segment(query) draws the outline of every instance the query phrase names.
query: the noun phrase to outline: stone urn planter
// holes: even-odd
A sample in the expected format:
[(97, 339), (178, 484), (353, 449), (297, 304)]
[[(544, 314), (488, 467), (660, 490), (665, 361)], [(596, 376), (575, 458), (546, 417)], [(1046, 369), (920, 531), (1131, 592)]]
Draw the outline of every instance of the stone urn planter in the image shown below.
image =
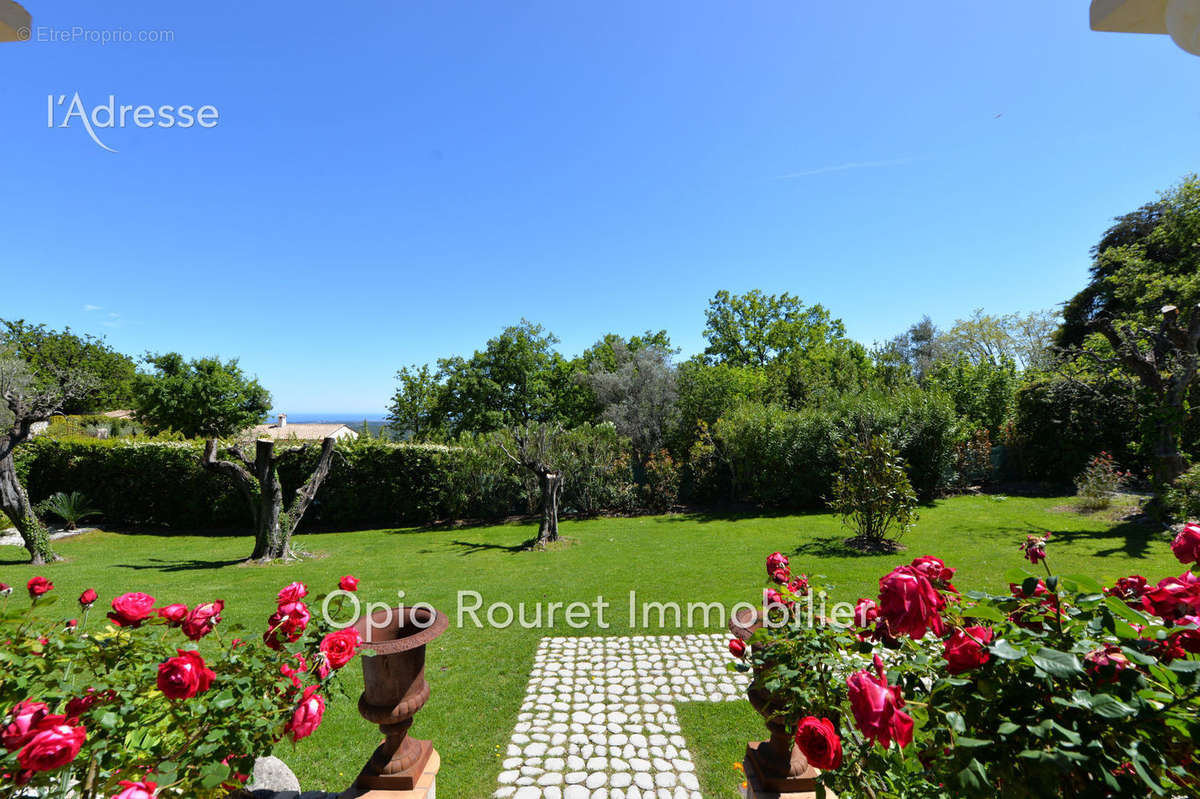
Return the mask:
[[(769, 733), (768, 741), (750, 743), (747, 748), (744, 763), (747, 779), (751, 786), (773, 794), (792, 794), (815, 791), (819, 772), (810, 765), (794, 741), (779, 713), (783, 709), (774, 703), (770, 694), (752, 685), (747, 694), (750, 703), (763, 718)], [(736, 638), (746, 642), (761, 626), (761, 611), (742, 607), (730, 620), (729, 629)]]
[(400, 791), (416, 790), (433, 752), (432, 741), (411, 739), (408, 735), (415, 714), (425, 705), (431, 693), (424, 673), (426, 645), (446, 631), (449, 625), (448, 617), (430, 608), (409, 608), (379, 609), (355, 623), (365, 648), (373, 651), (375, 655), (360, 658), (364, 677), (364, 689), (359, 701), (359, 712), (368, 721), (379, 726), (385, 737), (355, 780), (358, 788)]

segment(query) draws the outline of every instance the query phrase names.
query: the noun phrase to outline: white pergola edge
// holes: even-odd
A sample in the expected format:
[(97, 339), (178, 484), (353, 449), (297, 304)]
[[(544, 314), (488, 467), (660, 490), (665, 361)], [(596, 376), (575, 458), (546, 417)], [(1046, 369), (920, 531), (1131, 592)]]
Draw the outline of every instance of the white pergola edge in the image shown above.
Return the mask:
[(1093, 30), (1114, 32), (1156, 34), (1168, 34), (1179, 47), (1193, 55), (1200, 55), (1200, 0), (1092, 0), (1090, 12), (1090, 23)]

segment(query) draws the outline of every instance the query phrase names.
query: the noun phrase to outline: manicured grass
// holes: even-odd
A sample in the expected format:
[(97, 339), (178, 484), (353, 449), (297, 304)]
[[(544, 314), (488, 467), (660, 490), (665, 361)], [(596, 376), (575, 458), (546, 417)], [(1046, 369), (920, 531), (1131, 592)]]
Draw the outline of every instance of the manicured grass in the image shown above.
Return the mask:
[[(50, 577), (66, 601), (93, 586), (106, 602), (123, 591), (143, 590), (164, 602), (224, 598), (226, 621), (259, 630), (274, 607), (274, 592), (291, 580), (303, 580), (318, 591), (329, 590), (343, 573), (361, 577), (361, 599), (396, 603), (398, 590), (406, 590), (405, 602), (427, 601), (454, 616), (458, 591), (479, 591), (486, 604), (591, 601), (601, 594), (614, 604), (604, 617), (609, 626), (572, 630), (560, 622), (554, 630), (455, 627), (429, 647), (427, 666), (434, 694), (412, 728), (415, 736), (433, 738), (442, 756), (441, 794), (458, 799), (490, 797), (524, 691), (538, 640), (545, 635), (673, 634), (684, 629), (631, 627), (627, 607), (630, 590), (642, 601), (732, 603), (754, 599), (762, 586), (764, 555), (778, 549), (793, 557), (793, 570), (819, 576), (839, 600), (876, 593), (878, 576), (917, 555), (936, 554), (960, 570), (954, 582), (961, 588), (1003, 589), (1003, 571), (1021, 563), (1017, 545), (1026, 534), (1052, 530), (1051, 566), (1064, 573), (1088, 572), (1105, 582), (1135, 571), (1155, 579), (1180, 572), (1164, 535), (1141, 526), (1053, 511), (1064, 499), (956, 497), (922, 509), (921, 521), (904, 541), (909, 551), (898, 555), (858, 556), (839, 548), (845, 533), (831, 515), (760, 517), (680, 516), (564, 522), (561, 531), (575, 543), (549, 552), (526, 552), (518, 548), (533, 532), (528, 524), (443, 530), (384, 530), (301, 536), (298, 542), (320, 557), (290, 565), (246, 566), (239, 563), (252, 549), (249, 537), (156, 536), (95, 533), (57, 543), (68, 561), (37, 569), (23, 564), (23, 550), (0, 546), (0, 580), (19, 587), (35, 572)], [(349, 697), (332, 700), (324, 724), (312, 739), (277, 753), (295, 769), (306, 789), (341, 789), (351, 780), (377, 741), (377, 735), (357, 714), (355, 700), (362, 684), (359, 670), (347, 670)], [(707, 797), (727, 797), (739, 781), (730, 767), (759, 728), (747, 704), (678, 706)]]

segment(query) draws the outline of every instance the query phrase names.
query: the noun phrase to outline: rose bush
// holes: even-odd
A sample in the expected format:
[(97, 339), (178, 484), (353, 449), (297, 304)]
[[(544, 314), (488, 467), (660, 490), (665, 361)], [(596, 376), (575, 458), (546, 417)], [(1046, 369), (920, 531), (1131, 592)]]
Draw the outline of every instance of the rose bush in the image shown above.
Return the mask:
[[(1154, 582), (1133, 574), (1106, 588), (1087, 576), (1054, 574), (1048, 535), (1029, 537), (1018, 547), (1042, 575), (1017, 567), (1004, 574), (1011, 591), (1002, 595), (959, 590), (950, 582), (955, 570), (934, 557), (922, 557), (883, 576), (877, 598), (861, 598), (844, 619), (816, 617), (814, 595), (806, 586), (796, 592), (786, 580), (792, 566), (777, 553), (768, 558), (769, 599), (758, 619), (767, 622), (746, 641), (731, 642), (735, 670), (752, 671), (754, 687), (768, 694), (773, 712), (794, 730), (796, 746), (822, 771), (820, 783), (844, 797), (932, 797), (960, 799), (1059, 797), (1107, 799), (1138, 796), (1200, 796), (1200, 766), (1196, 749), (1200, 730), (1200, 576), (1189, 571)], [(1200, 527), (1181, 530), (1172, 548), (1181, 563), (1194, 563), (1200, 553)]]
[[(361, 645), (354, 629), (337, 630), (308, 611), (308, 587), (296, 582), (281, 590), (261, 641), (226, 636), (240, 632), (222, 625), (222, 600), (196, 604), (162, 603), (146, 593), (131, 592), (109, 599), (112, 612), (88, 625), (89, 610), (100, 598), (90, 588), (78, 598), (81, 620), (50, 621), (45, 608), (54, 602), (53, 585), (42, 577), (29, 581), (30, 604), (0, 610), (0, 723), (0, 797), (72, 795), (82, 799), (151, 799), (158, 796), (215, 799), (245, 781), (256, 756), (269, 753), (285, 736), (297, 742), (318, 729), (329, 695), (338, 689), (336, 673), (358, 655)], [(330, 602), (335, 615), (342, 609), (340, 597)]]

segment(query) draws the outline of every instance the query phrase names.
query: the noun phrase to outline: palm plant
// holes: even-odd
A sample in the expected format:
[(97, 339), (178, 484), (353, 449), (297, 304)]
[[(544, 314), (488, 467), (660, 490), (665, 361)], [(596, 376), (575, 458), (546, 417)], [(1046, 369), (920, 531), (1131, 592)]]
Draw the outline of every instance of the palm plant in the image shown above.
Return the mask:
[(59, 518), (63, 521), (65, 530), (73, 530), (77, 528), (77, 523), (87, 518), (99, 515), (99, 510), (89, 507), (89, 502), (82, 492), (74, 491), (69, 493), (57, 492), (42, 502), (39, 507), (40, 512), (50, 514)]

